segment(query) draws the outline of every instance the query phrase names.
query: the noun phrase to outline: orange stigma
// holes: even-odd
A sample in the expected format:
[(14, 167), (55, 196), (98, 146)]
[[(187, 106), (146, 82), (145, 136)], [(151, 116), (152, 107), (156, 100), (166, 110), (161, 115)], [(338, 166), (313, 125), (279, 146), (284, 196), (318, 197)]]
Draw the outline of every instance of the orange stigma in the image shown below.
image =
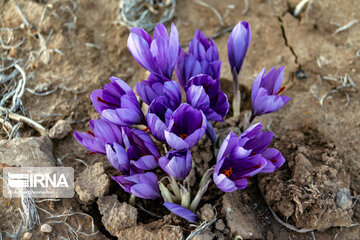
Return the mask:
[(232, 168), (231, 166), (229, 169), (229, 170), (224, 169), (224, 170), (221, 171), (221, 173), (222, 173), (228, 177), (231, 177), (229, 176), (233, 173)]
[(183, 140), (188, 137), (188, 135), (186, 134), (181, 134), (179, 135)]

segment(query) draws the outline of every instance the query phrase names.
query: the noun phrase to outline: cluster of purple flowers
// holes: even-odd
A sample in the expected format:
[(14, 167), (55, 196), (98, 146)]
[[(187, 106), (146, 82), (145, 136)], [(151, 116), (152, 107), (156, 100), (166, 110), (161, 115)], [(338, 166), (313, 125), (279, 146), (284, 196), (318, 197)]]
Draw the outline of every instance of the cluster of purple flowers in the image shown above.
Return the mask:
[[(199, 190), (192, 200), (186, 178), (189, 174), (193, 164), (190, 150), (206, 133), (214, 143), (216, 135), (211, 123), (215, 121), (222, 122), (229, 109), (228, 97), (220, 90), (220, 76), (221, 64), (217, 47), (212, 39), (208, 39), (199, 29), (189, 44), (188, 53), (179, 46), (178, 31), (173, 23), (169, 35), (164, 25), (160, 24), (155, 29), (152, 38), (145, 30), (138, 28), (131, 29), (127, 45), (134, 59), (143, 67), (150, 72), (147, 79), (137, 83), (135, 91), (143, 103), (148, 105), (148, 111), (144, 113), (132, 88), (119, 78), (111, 77), (111, 82), (105, 85), (103, 89), (96, 89), (90, 96), (95, 109), (100, 115), (100, 119), (89, 121), (91, 131), (74, 133), (75, 138), (92, 153), (105, 154), (112, 166), (123, 174), (113, 177), (125, 191), (143, 199), (151, 199), (164, 198), (164, 207), (192, 222), (197, 222), (195, 211), (211, 180), (224, 192), (230, 192), (247, 187), (247, 179), (258, 173), (269, 173), (274, 171), (286, 161), (279, 151), (268, 147), (273, 137), (273, 132), (263, 132), (261, 123), (253, 125), (238, 136), (231, 132), (223, 142), (218, 152), (216, 165), (207, 171), (200, 183)], [(261, 71), (254, 81), (251, 95), (252, 105), (252, 120), (257, 116), (276, 111), (289, 101), (289, 97), (279, 95), (284, 69), (273, 69), (265, 75), (265, 70)], [(229, 36), (228, 55), (233, 75), (239, 74), (251, 39), (251, 31), (248, 23), (240, 22)], [(171, 149), (161, 156), (156, 140)], [(166, 176), (160, 180), (154, 172), (156, 168), (162, 169)], [(181, 87), (186, 94), (186, 103), (182, 103)], [(170, 189), (163, 184), (162, 180), (168, 180)], [(178, 81), (172, 80), (174, 68)], [(140, 125), (145, 125), (142, 131)]]

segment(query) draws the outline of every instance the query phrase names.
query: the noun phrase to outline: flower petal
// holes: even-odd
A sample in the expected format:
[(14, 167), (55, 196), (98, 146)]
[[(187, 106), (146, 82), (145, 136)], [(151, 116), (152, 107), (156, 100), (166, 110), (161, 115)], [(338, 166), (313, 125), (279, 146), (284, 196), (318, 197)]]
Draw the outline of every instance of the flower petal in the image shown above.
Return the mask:
[(163, 205), (169, 210), (175, 214), (191, 222), (198, 222), (198, 218), (192, 211), (177, 204), (172, 203), (168, 202), (164, 202), (164, 204)]

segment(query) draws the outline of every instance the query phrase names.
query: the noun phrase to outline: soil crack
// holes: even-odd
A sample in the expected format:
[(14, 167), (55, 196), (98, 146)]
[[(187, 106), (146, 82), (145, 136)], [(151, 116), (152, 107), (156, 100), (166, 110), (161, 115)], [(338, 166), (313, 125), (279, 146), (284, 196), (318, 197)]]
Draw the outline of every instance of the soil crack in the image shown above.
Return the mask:
[(279, 21), (282, 34), (282, 35), (284, 39), (285, 46), (289, 48), (290, 52), (291, 52), (295, 59), (295, 64), (297, 64), (300, 70), (301, 67), (299, 63), (298, 62), (298, 57), (294, 50), (294, 49), (290, 44), (289, 46), (288, 40), (286, 36), (286, 32), (284, 27), (282, 18), (281, 17), (277, 17), (278, 22)]

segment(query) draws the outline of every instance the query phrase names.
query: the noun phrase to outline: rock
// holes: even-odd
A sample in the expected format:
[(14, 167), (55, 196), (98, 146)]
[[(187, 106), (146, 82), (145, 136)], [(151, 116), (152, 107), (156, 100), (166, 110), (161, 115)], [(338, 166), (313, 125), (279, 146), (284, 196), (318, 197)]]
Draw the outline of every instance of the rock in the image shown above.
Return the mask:
[(11, 140), (0, 140), (0, 163), (11, 166), (22, 167), (46, 167), (55, 166), (55, 160), (52, 153), (53, 146), (51, 140), (45, 136), (40, 137), (20, 138), (15, 138)]
[(69, 121), (63, 120), (58, 120), (55, 125), (50, 129), (49, 133), (49, 137), (53, 139), (61, 139), (63, 138), (71, 132), (72, 130), (71, 126)]
[(32, 235), (32, 233), (30, 232), (25, 232), (23, 236), (23, 239), (26, 240), (31, 239)]
[(41, 232), (46, 233), (51, 233), (52, 231), (52, 227), (48, 224), (43, 224), (42, 226), (41, 224), (40, 230)]
[(210, 240), (214, 239), (215, 236), (216, 235), (209, 230), (206, 230), (206, 231), (200, 234), (196, 235), (191, 239), (194, 240)]
[(225, 214), (227, 225), (230, 229), (232, 235), (239, 235), (245, 239), (265, 239), (261, 231), (261, 222), (257, 218), (255, 211), (251, 207), (250, 209), (248, 204), (244, 204), (242, 200), (243, 198), (240, 191), (236, 191), (231, 193), (226, 193), (223, 197), (223, 210)]
[(86, 168), (78, 177), (75, 182), (75, 190), (79, 196), (80, 200), (86, 202), (92, 201), (97, 197), (101, 197), (105, 195), (108, 191), (110, 185), (110, 181), (107, 175), (105, 174), (104, 165), (102, 162), (100, 162)]
[(337, 193), (336, 194), (336, 203), (337, 207), (344, 209), (350, 209), (352, 206), (352, 199), (351, 195), (350, 190), (345, 188), (346, 189), (339, 189)]
[(201, 220), (204, 221), (208, 222), (212, 220), (215, 216), (214, 208), (213, 208), (211, 204), (205, 204), (200, 210), (201, 216)]
[(115, 236), (119, 235), (121, 230), (136, 226), (138, 213), (136, 208), (126, 203), (120, 203), (117, 199), (117, 195), (113, 194), (115, 195), (106, 196), (98, 199), (97, 203), (99, 207), (99, 210), (102, 216), (102, 222), (107, 230), (111, 235)]
[(224, 231), (226, 227), (222, 219), (218, 219), (215, 224), (215, 228), (220, 231)]
[(157, 230), (152, 228), (145, 225), (139, 225), (134, 227), (126, 229), (120, 232), (121, 233), (117, 236), (119, 240), (145, 240), (143, 239), (150, 240), (176, 240), (183, 239), (183, 234), (181, 230), (180, 226), (169, 227), (169, 226), (165, 227), (162, 229)]

